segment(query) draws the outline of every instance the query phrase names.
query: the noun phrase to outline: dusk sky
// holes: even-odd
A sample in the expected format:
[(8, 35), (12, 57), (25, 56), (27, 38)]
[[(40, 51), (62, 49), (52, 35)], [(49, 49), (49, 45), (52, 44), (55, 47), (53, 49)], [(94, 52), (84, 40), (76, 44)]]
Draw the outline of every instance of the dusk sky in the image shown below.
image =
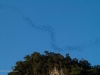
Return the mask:
[[(91, 63), (91, 65), (100, 65), (100, 0), (0, 0), (0, 61), (0, 70), (12, 70), (11, 66), (15, 66), (16, 62), (22, 60), (23, 62), (25, 56), (29, 54), (29, 55), (36, 51), (41, 53), (42, 54), (45, 52), (43, 51), (48, 51), (58, 53), (60, 53), (65, 56), (68, 52), (72, 59), (73, 58), (78, 58), (79, 60), (83, 58)], [(0, 75), (7, 75), (7, 72), (0, 72)]]

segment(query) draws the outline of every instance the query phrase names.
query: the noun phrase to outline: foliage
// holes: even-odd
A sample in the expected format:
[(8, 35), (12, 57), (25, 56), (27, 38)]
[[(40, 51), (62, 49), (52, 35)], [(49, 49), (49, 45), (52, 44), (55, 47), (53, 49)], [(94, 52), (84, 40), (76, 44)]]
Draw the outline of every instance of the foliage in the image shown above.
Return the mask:
[(49, 75), (49, 71), (53, 69), (55, 67), (59, 68), (57, 69), (62, 69), (65, 75), (100, 75), (100, 67), (99, 65), (91, 66), (89, 62), (87, 60), (81, 59), (83, 60), (79, 60), (76, 58), (72, 59), (69, 55), (70, 54), (66, 54), (65, 58), (63, 55), (62, 55), (58, 53), (51, 52), (45, 51), (44, 54), (41, 54), (37, 52), (34, 52), (34, 53), (30, 55), (27, 55), (23, 58), (26, 60), (22, 61), (17, 61), (15, 66), (14, 67), (12, 72), (8, 73), (8, 75)]

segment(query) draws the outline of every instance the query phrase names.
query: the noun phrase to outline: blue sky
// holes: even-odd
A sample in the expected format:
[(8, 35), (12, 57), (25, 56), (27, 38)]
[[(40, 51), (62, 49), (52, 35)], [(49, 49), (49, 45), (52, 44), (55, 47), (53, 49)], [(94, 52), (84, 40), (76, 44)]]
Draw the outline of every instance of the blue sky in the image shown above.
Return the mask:
[[(75, 57), (79, 59), (83, 58), (87, 60), (92, 64), (90, 65), (95, 65), (99, 64), (100, 66), (100, 59), (99, 61), (100, 53), (100, 13), (100, 1), (98, 0), (54, 0), (56, 1), (52, 0), (0, 0), (0, 60), (1, 58), (0, 65), (0, 70), (11, 70), (11, 67), (14, 66), (16, 61), (23, 60), (23, 57), (26, 55), (31, 54), (35, 51), (42, 53), (46, 50), (54, 52), (61, 53), (62, 55), (66, 55), (64, 54), (69, 53), (72, 58), (76, 58)], [(5, 75), (7, 75), (7, 72), (0, 72), (0, 74)]]

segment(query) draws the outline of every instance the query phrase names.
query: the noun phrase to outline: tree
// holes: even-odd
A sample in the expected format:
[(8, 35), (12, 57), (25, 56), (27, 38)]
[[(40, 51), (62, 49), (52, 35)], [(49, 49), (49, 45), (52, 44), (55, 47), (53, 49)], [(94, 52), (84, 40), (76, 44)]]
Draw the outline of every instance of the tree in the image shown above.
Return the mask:
[(100, 67), (99, 65), (91, 66), (89, 62), (87, 60), (81, 59), (83, 60), (78, 60), (77, 58), (71, 59), (71, 58), (67, 52), (66, 57), (65, 57), (62, 55), (58, 53), (51, 52), (45, 51), (44, 54), (40, 54), (39, 52), (35, 52), (30, 55), (26, 55), (24, 58), (24, 61), (17, 61), (16, 64), (12, 69), (13, 71), (7, 74), (10, 75), (50, 75), (50, 71), (53, 70), (54, 66), (55, 67), (59, 70), (61, 69), (64, 74), (65, 75), (100, 75)]

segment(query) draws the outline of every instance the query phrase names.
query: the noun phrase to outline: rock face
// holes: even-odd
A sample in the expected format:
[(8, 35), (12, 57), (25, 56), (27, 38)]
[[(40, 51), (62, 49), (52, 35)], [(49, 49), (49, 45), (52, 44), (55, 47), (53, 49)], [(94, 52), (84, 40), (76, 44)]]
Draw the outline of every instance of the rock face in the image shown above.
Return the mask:
[(57, 69), (55, 66), (54, 69), (49, 72), (50, 74), (51, 75), (64, 75), (63, 71), (61, 70), (63, 69)]

